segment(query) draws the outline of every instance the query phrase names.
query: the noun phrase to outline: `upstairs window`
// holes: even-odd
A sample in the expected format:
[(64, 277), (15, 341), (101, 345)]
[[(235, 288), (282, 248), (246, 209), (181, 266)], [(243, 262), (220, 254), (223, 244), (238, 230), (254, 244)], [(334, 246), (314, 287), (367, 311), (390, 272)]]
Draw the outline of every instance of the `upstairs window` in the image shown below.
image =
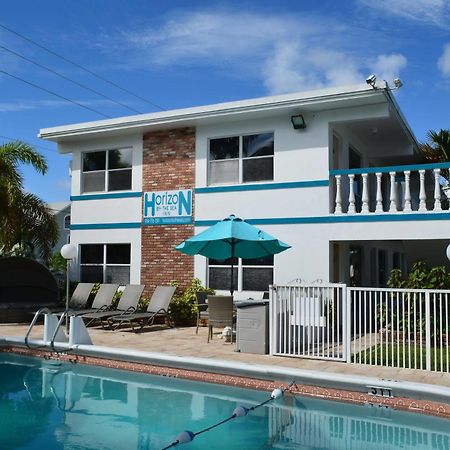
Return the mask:
[(65, 230), (69, 230), (70, 228), (71, 218), (70, 214), (64, 217), (64, 228)]
[(274, 169), (273, 159), (274, 153), (274, 133), (263, 133), (249, 135), (210, 139), (209, 144), (209, 185), (224, 184), (233, 184), (262, 181), (272, 181)]
[(132, 149), (118, 149), (103, 151), (82, 153), (82, 192), (98, 192), (127, 190), (131, 190), (132, 180)]

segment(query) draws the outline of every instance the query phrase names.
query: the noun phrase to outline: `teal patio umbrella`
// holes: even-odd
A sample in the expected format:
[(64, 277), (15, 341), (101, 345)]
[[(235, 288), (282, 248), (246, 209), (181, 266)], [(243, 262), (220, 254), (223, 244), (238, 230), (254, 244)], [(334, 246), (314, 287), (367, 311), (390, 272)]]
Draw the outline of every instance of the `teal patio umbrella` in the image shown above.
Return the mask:
[[(175, 247), (178, 250), (189, 255), (202, 255), (212, 259), (223, 260), (231, 258), (237, 258), (250, 259), (259, 258), (279, 253), (290, 248), (289, 245), (275, 238), (269, 234), (253, 226), (240, 218), (231, 215), (206, 230), (192, 237)], [(230, 291), (233, 295), (233, 264), (231, 264), (231, 282)]]

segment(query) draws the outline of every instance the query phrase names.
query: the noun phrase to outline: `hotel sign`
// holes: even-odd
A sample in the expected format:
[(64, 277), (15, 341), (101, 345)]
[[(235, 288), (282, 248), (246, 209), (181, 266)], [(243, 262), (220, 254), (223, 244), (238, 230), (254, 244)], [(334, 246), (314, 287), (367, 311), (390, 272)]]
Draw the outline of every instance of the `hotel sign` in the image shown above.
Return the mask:
[(192, 190), (188, 190), (161, 191), (147, 192), (144, 193), (143, 204), (143, 225), (186, 224), (192, 223)]

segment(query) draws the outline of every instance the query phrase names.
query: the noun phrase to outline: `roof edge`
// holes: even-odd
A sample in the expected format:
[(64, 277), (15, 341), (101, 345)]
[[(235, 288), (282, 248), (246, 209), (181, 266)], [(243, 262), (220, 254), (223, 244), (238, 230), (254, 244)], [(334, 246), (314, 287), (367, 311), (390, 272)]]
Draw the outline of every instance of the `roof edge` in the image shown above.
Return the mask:
[(420, 144), (400, 108), (400, 107), (391, 90), (389, 87), (386, 87), (381, 89), (389, 102), (393, 108), (396, 115), (399, 121), (402, 125), (405, 131), (410, 137), (415, 148), (414, 149), (416, 153), (419, 151)]
[(247, 112), (252, 112), (293, 107), (333, 100), (379, 95), (379, 91), (361, 84), (345, 87), (324, 89), (291, 94), (243, 100), (232, 102), (213, 104), (190, 108), (177, 109), (161, 112), (120, 117), (116, 118), (41, 129), (38, 136), (43, 139), (54, 141), (62, 140), (67, 138), (109, 131), (117, 131), (148, 126), (165, 126), (185, 121), (203, 120), (209, 118), (220, 117)]

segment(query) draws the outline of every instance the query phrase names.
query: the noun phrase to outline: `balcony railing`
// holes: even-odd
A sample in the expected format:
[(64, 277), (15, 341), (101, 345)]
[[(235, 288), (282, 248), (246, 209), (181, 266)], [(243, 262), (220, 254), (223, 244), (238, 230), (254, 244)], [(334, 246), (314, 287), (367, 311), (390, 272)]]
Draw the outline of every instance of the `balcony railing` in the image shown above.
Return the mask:
[(365, 214), (408, 213), (417, 212), (421, 213), (449, 211), (450, 192), (449, 173), (450, 163), (377, 167), (354, 169), (331, 170), (329, 175), (332, 179), (330, 185), (334, 187), (331, 212), (337, 215), (342, 214)]

